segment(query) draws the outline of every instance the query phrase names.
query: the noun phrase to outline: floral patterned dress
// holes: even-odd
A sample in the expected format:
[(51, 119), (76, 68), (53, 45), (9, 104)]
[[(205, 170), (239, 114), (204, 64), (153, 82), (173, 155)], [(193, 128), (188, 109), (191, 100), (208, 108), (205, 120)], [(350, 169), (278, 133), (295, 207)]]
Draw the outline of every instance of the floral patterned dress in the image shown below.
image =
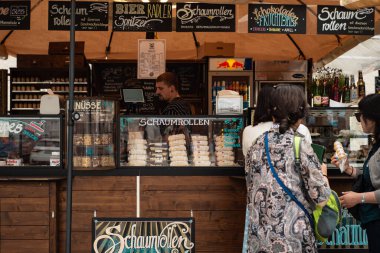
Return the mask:
[[(316, 241), (311, 225), (307, 217), (300, 207), (288, 196), (273, 176), (267, 161), (264, 143), (264, 134), (258, 138), (256, 143), (252, 145), (247, 155), (245, 168), (246, 172), (247, 196), (249, 214), (248, 247), (248, 253), (280, 253), (317, 252)], [(317, 203), (327, 200), (331, 191), (323, 179), (320, 164), (309, 143), (304, 140), (301, 141), (301, 149), (300, 153), (301, 163), (300, 169), (296, 169), (293, 145), (294, 132), (291, 128), (283, 134), (279, 134), (278, 127), (274, 126), (268, 133), (270, 155), (273, 165), (279, 177), (311, 214)]]

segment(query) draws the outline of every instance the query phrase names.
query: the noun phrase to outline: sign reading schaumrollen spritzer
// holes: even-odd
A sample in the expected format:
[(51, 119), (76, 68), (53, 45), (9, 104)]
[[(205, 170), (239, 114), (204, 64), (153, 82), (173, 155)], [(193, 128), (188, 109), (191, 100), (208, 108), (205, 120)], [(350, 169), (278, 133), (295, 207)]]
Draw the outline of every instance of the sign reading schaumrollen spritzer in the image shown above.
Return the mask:
[(104, 218), (93, 218), (93, 242), (92, 253), (130, 253), (134, 252), (159, 253), (195, 253), (195, 222), (193, 218)]

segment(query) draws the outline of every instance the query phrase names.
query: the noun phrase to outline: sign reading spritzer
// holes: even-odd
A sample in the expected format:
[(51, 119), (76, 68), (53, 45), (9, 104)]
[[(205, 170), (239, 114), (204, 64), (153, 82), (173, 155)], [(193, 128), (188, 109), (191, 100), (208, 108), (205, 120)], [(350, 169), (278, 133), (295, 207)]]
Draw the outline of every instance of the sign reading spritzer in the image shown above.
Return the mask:
[(167, 219), (161, 218), (93, 218), (93, 242), (92, 253), (130, 253), (134, 252), (159, 253), (195, 253), (195, 222), (193, 218), (169, 218)]
[(291, 33), (296, 34), (306, 34), (306, 5), (285, 5), (263, 4), (249, 4), (248, 15), (248, 33), (270, 33), (287, 34)]

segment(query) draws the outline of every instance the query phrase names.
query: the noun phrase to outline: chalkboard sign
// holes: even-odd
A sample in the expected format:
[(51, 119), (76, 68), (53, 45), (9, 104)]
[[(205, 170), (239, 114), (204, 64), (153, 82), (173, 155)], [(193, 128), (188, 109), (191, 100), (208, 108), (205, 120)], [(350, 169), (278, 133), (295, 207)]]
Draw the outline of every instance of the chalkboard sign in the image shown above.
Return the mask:
[(30, 30), (30, 1), (0, 1), (0, 30)]
[(166, 31), (172, 31), (172, 3), (127, 3), (113, 2), (113, 31), (141, 31), (145, 32)]
[(201, 79), (204, 77), (205, 73), (204, 73), (206, 68), (204, 62), (167, 62), (167, 71), (175, 73), (177, 75), (179, 82), (179, 93), (182, 95), (193, 95), (197, 96), (201, 85), (205, 81)]
[(331, 34), (354, 35), (374, 35), (374, 26), (375, 8), (369, 8), (354, 10), (350, 10), (346, 8), (339, 6), (318, 6), (317, 23), (317, 34)]
[(122, 89), (124, 88), (139, 89), (143, 89), (144, 93), (144, 99), (145, 101), (140, 109), (139, 108), (141, 114), (153, 114), (157, 113), (156, 103), (155, 88), (155, 80), (137, 79), (137, 62), (110, 63), (106, 63), (93, 63), (93, 77), (94, 87), (96, 95), (103, 95), (103, 96), (120, 98)]
[(285, 5), (263, 4), (248, 4), (248, 33), (264, 33), (287, 34), (306, 34), (306, 5)]
[[(109, 6), (108, 2), (76, 2), (76, 10), (75, 27), (76, 31), (108, 31), (108, 20)], [(49, 4), (48, 27), (49, 30), (70, 30), (71, 16), (71, 2), (67, 1), (66, 2), (56, 1), (50, 1)]]
[(196, 3), (176, 3), (177, 10), (176, 15), (176, 32), (187, 32), (191, 31), (206, 32), (235, 32), (235, 5), (231, 4), (218, 4)]

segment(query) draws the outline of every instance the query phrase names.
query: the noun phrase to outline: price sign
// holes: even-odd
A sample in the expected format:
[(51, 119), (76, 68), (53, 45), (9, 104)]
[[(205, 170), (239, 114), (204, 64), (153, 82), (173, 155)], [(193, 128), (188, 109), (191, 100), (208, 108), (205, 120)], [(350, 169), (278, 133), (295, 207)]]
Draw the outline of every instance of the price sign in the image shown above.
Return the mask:
[(9, 122), (7, 121), (0, 121), (0, 137), (9, 137)]

